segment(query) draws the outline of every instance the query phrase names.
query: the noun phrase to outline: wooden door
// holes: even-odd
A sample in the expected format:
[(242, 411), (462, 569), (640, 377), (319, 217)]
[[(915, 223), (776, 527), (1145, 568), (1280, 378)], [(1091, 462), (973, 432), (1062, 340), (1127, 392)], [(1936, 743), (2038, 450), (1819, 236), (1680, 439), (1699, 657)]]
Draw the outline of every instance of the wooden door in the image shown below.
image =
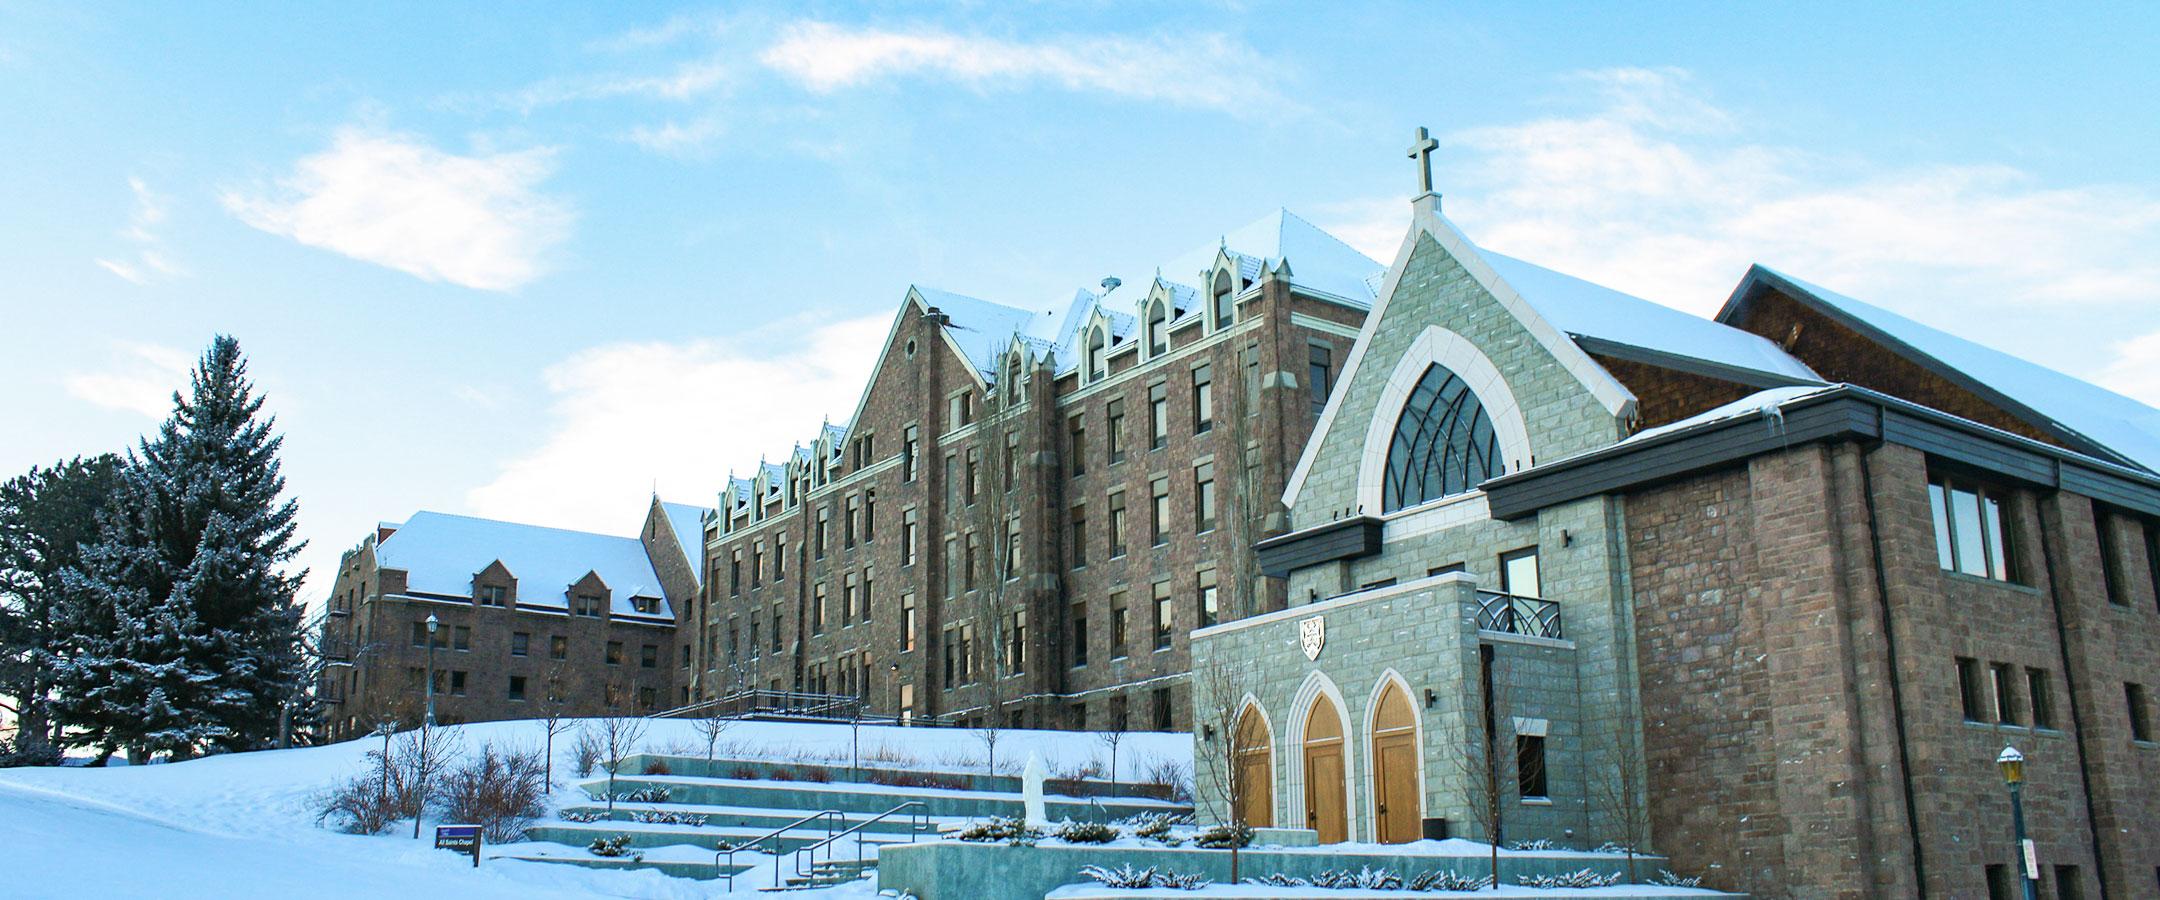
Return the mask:
[(1250, 827), (1274, 827), (1273, 802), (1272, 740), (1264, 719), (1257, 708), (1248, 706), (1241, 715), (1236, 730), (1236, 786), (1238, 794), (1236, 807), (1237, 819)]
[(1408, 699), (1399, 687), (1391, 684), (1384, 691), (1378, 702), (1374, 722), (1373, 748), (1375, 797), (1375, 838), (1381, 843), (1404, 843), (1419, 839), (1422, 800), (1418, 786), (1419, 757), (1414, 717)]
[(1340, 717), (1331, 701), (1324, 696), (1316, 699), (1307, 718), (1304, 739), (1304, 757), (1307, 827), (1317, 831), (1320, 843), (1338, 843), (1348, 840), (1343, 737)]

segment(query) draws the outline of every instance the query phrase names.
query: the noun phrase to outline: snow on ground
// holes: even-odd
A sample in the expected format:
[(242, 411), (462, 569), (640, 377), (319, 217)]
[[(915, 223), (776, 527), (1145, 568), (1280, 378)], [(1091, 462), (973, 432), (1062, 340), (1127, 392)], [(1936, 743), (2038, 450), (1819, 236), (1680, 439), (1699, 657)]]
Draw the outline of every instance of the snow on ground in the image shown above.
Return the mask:
[(1099, 885), (1080, 884), (1061, 887), (1046, 894), (1046, 900), (1205, 900), (1209, 898), (1267, 898), (1271, 900), (1402, 900), (1406, 897), (1419, 898), (1584, 898), (1647, 897), (1704, 898), (1733, 896), (1705, 889), (1634, 885), (1620, 885), (1592, 888), (1560, 888), (1538, 889), (1508, 885), (1471, 892), (1447, 891), (1423, 891), (1419, 892), (1299, 887), (1280, 887), (1250, 884), (1232, 885), (1215, 884), (1198, 890), (1158, 889), (1112, 889)]
[[(55, 898), (155, 896), (175, 900), (196, 897), (308, 896), (333, 900), (392, 897), (547, 898), (623, 897), (656, 900), (713, 896), (718, 883), (669, 878), (652, 871), (595, 871), (567, 865), (491, 860), (475, 871), (467, 858), (430, 849), (429, 829), (415, 842), (409, 821), (384, 836), (341, 835), (315, 823), (316, 796), (361, 771), (367, 751), (382, 747), (378, 738), (321, 747), (224, 755), (168, 765), (101, 768), (29, 768), (0, 770), (0, 872), (6, 872), (10, 897)], [(874, 766), (982, 771), (983, 743), (968, 731), (791, 723), (738, 723), (722, 737), (723, 753), (740, 758), (846, 762), (856, 747), (864, 757), (903, 760)], [(1106, 758), (1107, 750), (1089, 735), (1062, 732), (1001, 731), (997, 747), (1001, 770), (1039, 752), (1053, 774)], [(1139, 772), (1144, 758), (1189, 765), (1190, 737), (1176, 734), (1129, 734), (1119, 748), (1121, 777)], [(537, 750), (545, 736), (538, 722), (515, 721), (454, 726), (468, 752), (484, 744)], [(652, 721), (641, 749), (703, 753), (690, 721)], [(568, 781), (569, 737), (558, 736), (555, 746), (558, 805), (585, 799)], [(866, 882), (818, 894), (836, 898), (872, 895)], [(769, 870), (739, 877), (741, 893), (771, 882)]]

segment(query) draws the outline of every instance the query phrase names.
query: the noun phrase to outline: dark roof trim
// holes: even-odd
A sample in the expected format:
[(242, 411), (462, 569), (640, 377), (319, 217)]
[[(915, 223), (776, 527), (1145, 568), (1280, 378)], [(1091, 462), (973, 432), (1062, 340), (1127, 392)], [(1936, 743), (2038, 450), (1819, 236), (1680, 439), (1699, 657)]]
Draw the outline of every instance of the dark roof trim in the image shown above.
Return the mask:
[(1272, 577), (1285, 577), (1293, 570), (1334, 561), (1373, 555), (1381, 550), (1382, 522), (1378, 517), (1357, 516), (1338, 520), (1260, 541), (1255, 547), (1257, 563), (1263, 574)]
[(2124, 509), (2160, 516), (2160, 478), (2005, 432), (1863, 388), (1843, 385), (1783, 404), (1776, 418), (1753, 414), (1705, 422), (1637, 441), (1628, 441), (1491, 480), (1482, 485), (1494, 518), (1516, 519), (1546, 507), (1586, 497), (1640, 489), (1806, 443), (1840, 440), (1880, 440), (1918, 449), (1930, 455), (2033, 486), (2074, 492)]
[(1822, 383), (1820, 381), (1795, 378), (1773, 373), (1727, 365), (1591, 336), (1570, 334), (1571, 339), (1586, 352), (1759, 388), (1770, 388)]
[(1824, 300), (1810, 290), (1761, 265), (1753, 265), (1715, 318), (1718, 323), (1739, 327), (1738, 321), (1745, 318), (1763, 291), (1772, 289), (1864, 336), (1905, 359), (1978, 396), (2077, 451), (2121, 465), (2136, 467), (2135, 463), (2097, 441), (2048, 417), (1981, 381)]

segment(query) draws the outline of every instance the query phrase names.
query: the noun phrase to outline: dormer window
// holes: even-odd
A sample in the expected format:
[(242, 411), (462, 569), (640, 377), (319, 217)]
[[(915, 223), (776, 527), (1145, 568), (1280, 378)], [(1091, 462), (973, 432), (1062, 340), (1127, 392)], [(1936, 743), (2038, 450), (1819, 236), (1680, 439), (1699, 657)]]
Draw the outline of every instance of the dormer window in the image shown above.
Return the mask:
[(1147, 316), (1147, 349), (1150, 356), (1164, 354), (1167, 349), (1167, 332), (1168, 310), (1166, 302), (1158, 300), (1150, 304)]
[(659, 599), (649, 597), (634, 597), (631, 602), (635, 611), (641, 614), (651, 615), (658, 613)]
[(480, 606), (502, 607), (506, 605), (507, 589), (501, 585), (482, 585), (476, 589), (476, 598)]
[(599, 595), (585, 594), (579, 594), (573, 596), (573, 614), (581, 617), (598, 618), (602, 617), (602, 599)]
[(1235, 318), (1234, 299), (1235, 288), (1231, 274), (1226, 269), (1217, 271), (1211, 296), (1211, 307), (1212, 327), (1216, 329), (1226, 328), (1233, 323)]
[(1099, 380), (1107, 375), (1106, 356), (1106, 336), (1104, 330), (1099, 326), (1090, 329), (1085, 358), (1089, 380)]

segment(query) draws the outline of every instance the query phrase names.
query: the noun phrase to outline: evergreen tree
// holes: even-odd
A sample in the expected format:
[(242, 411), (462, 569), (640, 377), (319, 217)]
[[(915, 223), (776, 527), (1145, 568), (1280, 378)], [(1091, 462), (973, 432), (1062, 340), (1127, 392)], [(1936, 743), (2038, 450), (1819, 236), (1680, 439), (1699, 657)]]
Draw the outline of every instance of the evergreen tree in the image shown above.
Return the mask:
[(17, 720), (16, 748), (25, 753), (55, 744), (47, 703), (65, 632), (62, 573), (81, 564), (81, 545), (96, 539), (97, 517), (116, 487), (121, 464), (118, 457), (108, 454), (60, 462), (49, 468), (35, 468), (0, 485), (0, 696), (12, 702), (0, 702)]
[(132, 756), (257, 748), (278, 737), (281, 711), (306, 696), (300, 605), (293, 596), (303, 574), (280, 572), (303, 546), (294, 540), (296, 504), (283, 493), (274, 418), (263, 418), (236, 340), (219, 335), (192, 374), (189, 397), (175, 394), (175, 413), (132, 453), (94, 544), (68, 577), (71, 618), (56, 710), (87, 744), (128, 748)]

